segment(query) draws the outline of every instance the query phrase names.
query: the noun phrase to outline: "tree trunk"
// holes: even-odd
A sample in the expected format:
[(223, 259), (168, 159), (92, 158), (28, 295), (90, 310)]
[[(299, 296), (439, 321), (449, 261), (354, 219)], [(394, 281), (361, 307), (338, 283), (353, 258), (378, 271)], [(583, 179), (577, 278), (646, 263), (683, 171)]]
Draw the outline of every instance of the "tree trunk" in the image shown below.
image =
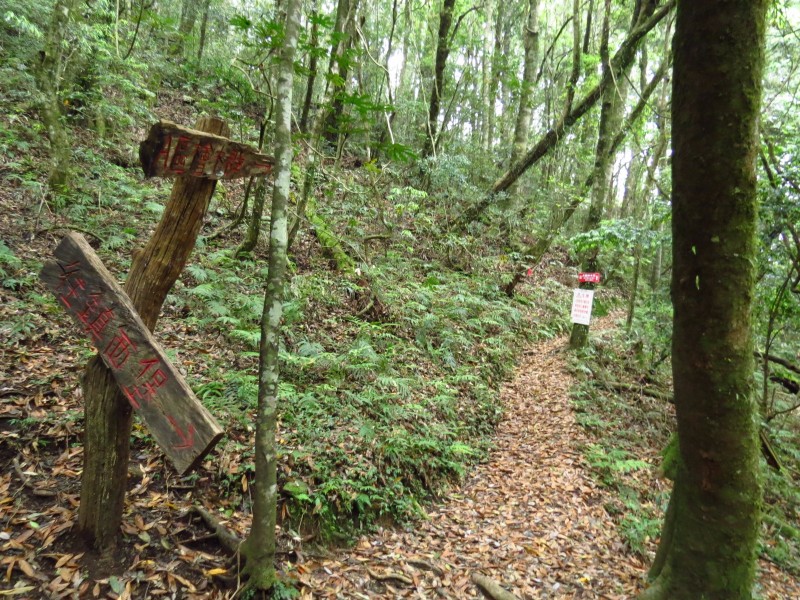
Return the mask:
[(532, 119), (532, 97), (538, 62), (539, 48), (539, 29), (538, 20), (539, 0), (528, 0), (528, 15), (524, 27), (523, 35), (525, 52), (524, 57), (523, 79), (521, 83), (519, 108), (516, 121), (511, 158), (511, 164), (515, 163), (525, 153)]
[[(583, 231), (587, 232), (596, 229), (599, 225), (603, 216), (605, 200), (611, 184), (612, 167), (614, 162), (613, 137), (621, 128), (621, 121), (627, 93), (627, 81), (630, 65), (621, 71), (621, 77), (614, 78), (615, 85), (608, 85), (603, 92), (593, 175), (593, 183), (591, 189), (591, 202)], [(611, 0), (605, 0), (605, 7), (602, 30), (601, 53), (604, 75), (611, 70), (608, 46), (610, 31), (610, 8)], [(570, 339), (570, 347), (574, 349), (582, 347), (587, 343), (589, 326), (574, 322)], [(582, 271), (593, 271), (597, 269), (597, 249), (593, 249), (583, 258)]]
[(206, 41), (207, 29), (209, 14), (211, 0), (204, 0), (202, 14), (202, 19), (201, 23), (197, 59), (199, 63), (202, 59)]
[(316, 51), (319, 41), (318, 30), (319, 32), (319, 25), (317, 7), (317, 3), (314, 2), (310, 15), (311, 24), (310, 37), (310, 41), (311, 51), (309, 52), (308, 67), (309, 74), (307, 79), (306, 90), (299, 126), (301, 132), (306, 133), (308, 132), (309, 115), (313, 98), (315, 81), (316, 82), (318, 57)]
[(256, 423), (255, 458), (255, 476), (252, 529), (240, 548), (246, 561), (245, 569), (251, 588), (268, 589), (274, 585), (276, 578), (274, 562), (276, 543), (275, 533), (277, 504), (277, 403), (279, 376), (279, 345), (287, 259), (287, 208), (289, 196), (292, 155), (291, 118), (293, 78), (293, 64), (298, 36), (301, 0), (288, 0), (286, 6), (285, 35), (281, 55), (277, 91), (278, 95), (275, 136), (276, 150), (275, 178), (272, 201), (267, 283), (261, 322), (258, 404)]
[[(109, 549), (115, 544), (121, 523), (127, 481), (129, 446), (131, 427), (131, 406), (119, 390), (110, 371), (96, 356), (89, 362), (82, 381), (85, 407), (84, 456), (78, 526), (88, 542), (101, 551)], [(212, 180), (185, 176), (176, 180), (161, 220), (147, 245), (135, 255), (124, 289), (146, 326), (153, 331), (165, 298), (185, 265), (193, 248), (216, 183)], [(228, 136), (228, 129), (224, 122), (214, 117), (203, 117), (195, 124), (195, 129), (223, 136)]]
[(183, 0), (182, 5), (181, 14), (176, 42), (173, 48), (174, 55), (182, 55), (184, 51), (186, 39), (192, 32), (194, 28), (197, 15), (198, 4), (197, 0)]
[[(243, 258), (246, 254), (251, 252), (255, 249), (260, 235), (264, 203), (266, 196), (266, 183), (263, 177), (259, 177), (255, 184), (252, 212), (251, 213), (247, 231), (244, 239), (233, 255), (237, 258)], [(259, 134), (259, 138), (258, 149), (259, 153), (263, 150), (268, 122), (266, 116), (261, 122)], [(254, 179), (250, 178), (244, 199), (242, 211), (243, 217), (246, 213), (247, 201), (250, 189)]]
[(235, 258), (242, 258), (247, 254), (254, 250), (258, 242), (260, 235), (264, 204), (267, 192), (267, 186), (263, 177), (260, 177), (256, 183), (253, 198), (253, 204), (249, 222), (245, 237), (241, 244), (237, 249), (235, 253)]
[(349, 65), (344, 53), (352, 43), (352, 25), (356, 15), (359, 0), (338, 0), (336, 19), (329, 65), (329, 71), (328, 92), (326, 96), (325, 108), (326, 112), (323, 119), (324, 127), (323, 135), (329, 144), (336, 147), (341, 133), (340, 119), (344, 106), (342, 95), (346, 92)]
[(434, 77), (430, 94), (429, 110), (427, 124), (427, 133), (421, 157), (425, 158), (435, 155), (438, 135), (438, 121), (443, 93), (445, 67), (450, 50), (450, 30), (452, 22), (455, 0), (443, 0), (442, 8), (440, 13), (435, 60)]
[[(516, 163), (525, 152), (528, 140), (533, 112), (532, 99), (538, 63), (539, 45), (538, 13), (539, 7), (539, 0), (528, 0), (528, 14), (523, 27), (524, 55), (523, 78), (521, 82), (519, 106), (514, 131), (510, 164)], [(518, 205), (518, 195), (515, 183), (510, 189), (503, 208), (507, 218), (504, 225), (507, 247), (512, 248), (513, 229), (511, 222)]]
[(37, 85), (42, 97), (41, 114), (50, 146), (52, 163), (48, 177), (48, 184), (51, 190), (61, 192), (68, 182), (71, 157), (70, 143), (62, 121), (61, 103), (59, 97), (62, 76), (64, 71), (64, 50), (68, 27), (78, 4), (77, 0), (58, 0), (54, 5), (44, 47), (40, 53), (41, 61), (36, 72)]
[(580, 0), (573, 0), (573, 12), (572, 25), (573, 23), (572, 64), (569, 79), (567, 84), (565, 105), (563, 115), (565, 118), (572, 111), (575, 94), (581, 70), (581, 31), (580, 4)]
[(486, 117), (487, 121), (485, 141), (485, 148), (487, 152), (492, 152), (494, 145), (496, 118), (496, 105), (503, 60), (502, 51), (502, 44), (505, 16), (505, 4), (502, 0), (497, 2), (495, 8), (494, 41), (491, 62), (490, 77), (487, 98), (486, 96), (487, 108), (486, 106), (487, 113)]
[(759, 474), (759, 444), (754, 393), (751, 319), (756, 255), (756, 177), (757, 135), (764, 51), (766, 0), (734, 0), (722, 6), (709, 0), (679, 0), (677, 12), (672, 106), (673, 248), (672, 292), (674, 311), (672, 358), (680, 458), (673, 494), (675, 514), (667, 554), (650, 588), (640, 598), (650, 600), (685, 598), (741, 600), (751, 599), (760, 519), (761, 485)]

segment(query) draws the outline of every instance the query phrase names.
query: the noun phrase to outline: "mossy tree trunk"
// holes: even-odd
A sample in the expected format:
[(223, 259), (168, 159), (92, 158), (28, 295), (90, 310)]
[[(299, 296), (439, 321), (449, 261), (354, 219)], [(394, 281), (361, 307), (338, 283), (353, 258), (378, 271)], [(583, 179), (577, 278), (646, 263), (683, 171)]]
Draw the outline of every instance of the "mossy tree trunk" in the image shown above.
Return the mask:
[[(523, 77), (520, 85), (519, 98), (519, 106), (516, 119), (510, 160), (512, 165), (518, 161), (526, 152), (533, 112), (532, 101), (539, 55), (539, 0), (529, 0), (527, 9), (528, 13), (523, 25), (524, 58), (523, 65)], [(518, 191), (516, 183), (510, 189), (503, 208), (509, 217), (505, 224), (505, 234), (507, 238), (507, 246), (511, 248), (513, 227), (510, 222), (518, 205)]]
[(760, 516), (759, 443), (754, 393), (751, 321), (755, 259), (757, 126), (761, 93), (766, 0), (733, 0), (722, 4), (708, 0), (679, 0), (677, 12), (672, 105), (673, 249), (672, 291), (674, 310), (672, 354), (680, 459), (671, 502), (673, 514), (665, 525), (659, 568), (650, 574), (656, 578), (640, 598), (650, 600), (700, 598), (726, 600), (751, 599)]
[(60, 99), (61, 82), (64, 71), (64, 53), (70, 21), (74, 18), (78, 4), (78, 0), (58, 0), (54, 5), (44, 45), (40, 53), (41, 60), (36, 71), (36, 81), (41, 97), (40, 107), (42, 119), (51, 149), (51, 166), (48, 178), (48, 185), (52, 191), (62, 191), (67, 184), (71, 157), (70, 143), (62, 121), (62, 107)]
[(276, 146), (275, 182), (273, 187), (267, 284), (261, 322), (258, 404), (256, 423), (255, 456), (255, 479), (252, 528), (248, 537), (243, 543), (241, 551), (246, 560), (245, 571), (251, 588), (270, 589), (275, 583), (275, 568), (277, 489), (276, 459), (277, 401), (279, 377), (279, 347), (287, 258), (287, 208), (289, 197), (292, 154), (291, 121), (293, 65), (298, 36), (301, 0), (290, 0), (286, 3), (285, 36), (281, 55), (277, 91), (278, 95), (275, 136)]
[(347, 51), (353, 43), (354, 25), (358, 8), (359, 0), (338, 0), (335, 25), (331, 46), (326, 99), (324, 105), (325, 115), (323, 119), (324, 127), (323, 136), (332, 147), (339, 147), (339, 138), (341, 134), (341, 119), (344, 108), (344, 96), (346, 92), (348, 75), (351, 61), (347, 56)]
[(426, 137), (422, 152), (423, 159), (435, 155), (438, 138), (438, 122), (443, 94), (445, 69), (446, 64), (450, 51), (450, 31), (452, 23), (455, 0), (443, 0), (442, 6), (439, 17), (439, 26), (435, 59), (434, 78), (431, 87)]

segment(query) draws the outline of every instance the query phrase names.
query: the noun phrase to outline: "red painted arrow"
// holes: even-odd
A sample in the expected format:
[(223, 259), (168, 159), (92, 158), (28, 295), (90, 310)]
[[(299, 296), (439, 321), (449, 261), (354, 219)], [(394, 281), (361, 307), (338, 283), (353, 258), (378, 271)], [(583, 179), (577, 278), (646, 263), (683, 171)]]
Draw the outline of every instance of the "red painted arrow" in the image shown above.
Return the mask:
[(168, 415), (167, 417), (173, 429), (180, 439), (182, 443), (178, 445), (174, 445), (173, 448), (178, 449), (183, 449), (192, 448), (194, 445), (194, 439), (195, 429), (193, 424), (189, 424), (188, 432), (184, 432), (182, 428), (179, 427), (175, 419)]

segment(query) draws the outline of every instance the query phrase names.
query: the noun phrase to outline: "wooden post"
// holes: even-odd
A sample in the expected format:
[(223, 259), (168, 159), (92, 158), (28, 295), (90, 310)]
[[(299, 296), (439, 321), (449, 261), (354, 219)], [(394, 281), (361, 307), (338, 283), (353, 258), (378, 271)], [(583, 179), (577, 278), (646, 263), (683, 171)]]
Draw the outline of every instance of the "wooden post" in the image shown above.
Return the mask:
[[(118, 388), (111, 372), (99, 357), (95, 357), (88, 364), (83, 380), (85, 408), (84, 458), (78, 528), (90, 544), (105, 551), (116, 543), (121, 523), (127, 480), (131, 423), (131, 405)], [(184, 266), (193, 248), (215, 186), (215, 180), (184, 175), (176, 180), (161, 220), (149, 242), (135, 258), (124, 288), (144, 324), (152, 331), (156, 323), (165, 298)], [(228, 135), (227, 125), (216, 117), (202, 117), (194, 129), (220, 136)]]

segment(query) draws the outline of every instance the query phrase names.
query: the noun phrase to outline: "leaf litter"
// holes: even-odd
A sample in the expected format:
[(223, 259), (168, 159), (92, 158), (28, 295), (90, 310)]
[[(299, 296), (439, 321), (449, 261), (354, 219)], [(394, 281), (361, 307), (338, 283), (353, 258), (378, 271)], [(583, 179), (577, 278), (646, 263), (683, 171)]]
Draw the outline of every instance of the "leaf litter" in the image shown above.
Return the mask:
[[(378, 598), (460, 599), (480, 596), (471, 576), (485, 575), (520, 598), (632, 598), (643, 588), (648, 562), (629, 550), (617, 532), (615, 521), (605, 508), (614, 493), (596, 482), (580, 451), (590, 438), (575, 422), (568, 395), (574, 381), (567, 371), (565, 341), (560, 339), (541, 343), (524, 355), (514, 380), (505, 385), (498, 399), (506, 413), (496, 432), (494, 449), (461, 486), (419, 520), (404, 528), (390, 526), (360, 538), (352, 548), (319, 552), (282, 532), (282, 566), (299, 587), (301, 599)], [(183, 485), (135, 431), (132, 450), (131, 481), (123, 524), (123, 543), (111, 569), (85, 550), (75, 536), (83, 449), (74, 443), (81, 429), (79, 422), (44, 420), (33, 435), (20, 436), (12, 427), (1, 427), (5, 443), (0, 444), (1, 463), (11, 466), (0, 472), (0, 598), (230, 598), (235, 590), (220, 587), (215, 577), (229, 574), (229, 566), (213, 537), (192, 516), (192, 506), (201, 498), (228, 516), (224, 523), (243, 537), (250, 519), (241, 506), (228, 503), (199, 482)], [(48, 370), (47, 365), (72, 364), (44, 344), (16, 355), (10, 375), (0, 390), (0, 425), (19, 419), (39, 419), (46, 411), (67, 413), (67, 403), (79, 397), (75, 371), (60, 375), (75, 390), (61, 396), (64, 385), (29, 386), (31, 373)], [(798, 581), (763, 559), (759, 564), (762, 598), (773, 599), (800, 597)], [(636, 485), (661, 485), (652, 474), (650, 480), (638, 473)]]

